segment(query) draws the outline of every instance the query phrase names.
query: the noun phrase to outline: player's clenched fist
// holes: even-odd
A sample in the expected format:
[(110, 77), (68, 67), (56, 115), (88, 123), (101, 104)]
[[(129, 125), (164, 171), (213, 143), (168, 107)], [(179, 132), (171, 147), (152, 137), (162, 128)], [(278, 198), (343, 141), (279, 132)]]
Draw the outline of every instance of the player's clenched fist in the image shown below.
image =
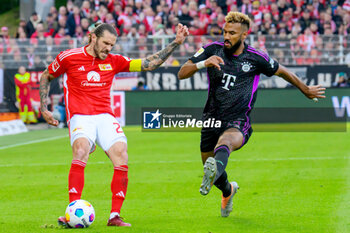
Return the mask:
[(213, 66), (220, 70), (221, 70), (220, 65), (220, 64), (224, 65), (224, 62), (222, 58), (218, 56), (214, 55), (205, 60), (205, 64), (204, 62), (205, 67), (213, 67)]
[(176, 43), (181, 44), (185, 41), (186, 37), (190, 34), (189, 33), (187, 26), (181, 25), (183, 24), (178, 24), (177, 29), (177, 31), (175, 41)]

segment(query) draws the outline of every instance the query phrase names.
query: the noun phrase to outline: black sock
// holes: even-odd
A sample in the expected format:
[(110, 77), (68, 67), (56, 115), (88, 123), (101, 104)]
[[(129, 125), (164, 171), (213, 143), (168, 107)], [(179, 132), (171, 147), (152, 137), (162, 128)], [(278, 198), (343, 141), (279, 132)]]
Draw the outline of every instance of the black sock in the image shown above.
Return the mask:
[(222, 191), (224, 197), (229, 197), (227, 196), (231, 195), (231, 185), (228, 181), (227, 177), (227, 173), (224, 171), (222, 174), (214, 183), (215, 186)]
[(230, 154), (230, 150), (229, 149), (226, 145), (222, 145), (218, 147), (216, 147), (218, 148), (214, 151), (215, 155), (214, 157), (216, 161), (217, 169), (216, 178), (215, 176), (214, 182), (222, 175), (225, 170), (226, 167), (228, 162), (228, 158)]

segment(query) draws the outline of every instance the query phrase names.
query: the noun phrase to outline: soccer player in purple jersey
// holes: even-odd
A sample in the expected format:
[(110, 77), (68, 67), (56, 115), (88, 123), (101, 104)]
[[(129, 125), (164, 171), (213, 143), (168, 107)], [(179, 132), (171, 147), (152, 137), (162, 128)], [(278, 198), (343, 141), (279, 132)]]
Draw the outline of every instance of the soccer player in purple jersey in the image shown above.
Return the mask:
[(250, 20), (247, 15), (237, 12), (229, 12), (225, 19), (226, 22), (223, 28), (224, 38), (224, 42), (214, 42), (204, 46), (182, 66), (178, 74), (179, 79), (185, 79), (190, 77), (200, 69), (207, 68), (209, 85), (208, 98), (203, 113), (203, 121), (212, 118), (218, 120), (222, 123), (220, 128), (202, 128), (201, 135), (201, 142), (200, 146), (201, 150), (202, 161), (204, 165), (204, 174), (202, 183), (200, 188), (200, 192), (203, 196), (208, 194), (213, 184), (222, 191), (221, 214), (222, 217), (228, 217), (232, 209), (233, 201), (233, 197), (239, 188), (236, 182), (229, 183), (225, 169), (228, 162), (228, 158), (231, 152), (239, 149), (246, 144), (252, 132), (251, 124), (249, 116), (256, 100), (259, 77), (261, 73), (269, 76), (276, 75), (281, 77), (298, 88), (308, 99), (324, 98), (325, 88), (319, 86), (306, 86), (296, 75), (263, 52), (259, 51), (244, 43), (245, 39), (247, 38), (250, 25)]

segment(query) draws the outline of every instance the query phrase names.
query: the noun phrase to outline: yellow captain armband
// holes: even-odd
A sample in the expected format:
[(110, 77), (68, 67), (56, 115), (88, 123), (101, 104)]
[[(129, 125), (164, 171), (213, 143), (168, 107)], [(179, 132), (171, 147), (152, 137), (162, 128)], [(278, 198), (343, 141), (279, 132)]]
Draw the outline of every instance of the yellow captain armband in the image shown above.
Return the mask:
[(141, 66), (142, 60), (140, 59), (135, 59), (130, 61), (129, 71), (132, 72), (140, 72), (141, 70)]

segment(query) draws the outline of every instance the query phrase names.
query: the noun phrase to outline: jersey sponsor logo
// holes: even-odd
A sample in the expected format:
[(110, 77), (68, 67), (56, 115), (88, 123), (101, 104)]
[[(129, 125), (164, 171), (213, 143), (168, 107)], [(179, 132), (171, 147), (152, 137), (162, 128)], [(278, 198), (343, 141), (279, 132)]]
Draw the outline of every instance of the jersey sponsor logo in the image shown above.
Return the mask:
[(85, 70), (84, 66), (82, 66), (77, 70), (81, 71), (85, 71)]
[(60, 66), (57, 60), (55, 59), (52, 64), (52, 70), (55, 72), (58, 70)]
[(87, 79), (88, 81), (99, 82), (100, 80), (100, 74), (94, 71), (90, 71), (87, 75)]
[(226, 90), (230, 90), (229, 87), (233, 87), (236, 79), (238, 77), (228, 74), (224, 73), (223, 77), (222, 82), (224, 85), (222, 88)]
[(203, 50), (205, 49), (201, 48), (194, 54), (194, 57), (198, 57), (200, 55), (205, 51)]
[(251, 71), (249, 70), (253, 67), (252, 66), (249, 62), (243, 62), (242, 65), (242, 70), (245, 72)]
[(106, 85), (106, 83), (104, 82), (99, 82), (101, 78), (99, 73), (98, 73), (94, 71), (90, 71), (87, 75), (87, 81), (83, 81), (81, 82), (81, 86), (85, 86), (83, 87), (90, 86), (101, 87)]
[(99, 69), (102, 71), (111, 71), (112, 69), (112, 68), (111, 64), (99, 64)]
[(102, 87), (106, 85), (108, 84), (104, 82), (100, 83), (100, 82), (93, 83), (86, 81), (82, 81), (81, 84), (81, 86), (87, 87), (87, 86)]

